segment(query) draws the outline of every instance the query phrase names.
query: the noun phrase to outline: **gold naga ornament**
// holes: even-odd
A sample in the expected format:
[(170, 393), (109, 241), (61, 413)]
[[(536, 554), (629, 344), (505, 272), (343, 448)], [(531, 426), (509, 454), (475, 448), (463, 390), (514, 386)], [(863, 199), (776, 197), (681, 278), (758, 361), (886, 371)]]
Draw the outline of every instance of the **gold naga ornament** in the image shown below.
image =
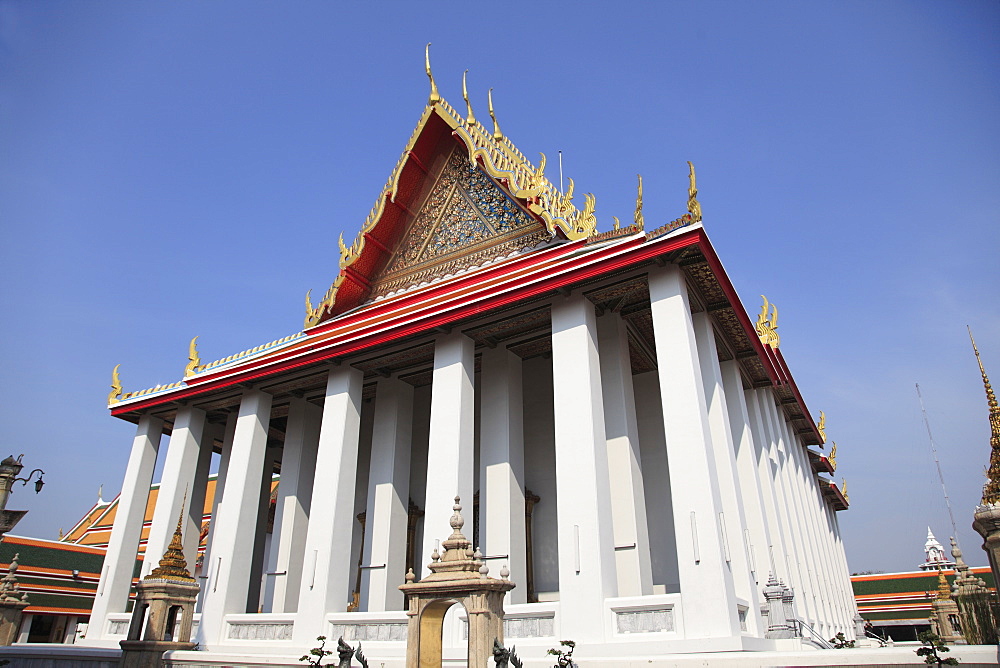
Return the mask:
[(108, 394), (107, 401), (108, 405), (117, 404), (123, 392), (123, 387), (120, 380), (119, 372), (120, 364), (119, 364), (114, 367), (112, 374), (111, 392)]
[(689, 170), (689, 184), (687, 209), (692, 218), (693, 223), (702, 221), (702, 213), (700, 204), (697, 199), (698, 192), (696, 186), (696, 179), (695, 170), (692, 162), (688, 160)]
[(969, 334), (981, 373), (988, 404), (991, 430), (990, 444), (991, 450), (989, 467), (986, 471), (986, 481), (984, 485), (981, 503), (983, 505), (1000, 503), (1000, 407), (983, 365), (979, 352), (969, 327)]
[(826, 422), (825, 413), (822, 411), (820, 411), (820, 418), (817, 424), (817, 430), (820, 436), (823, 443), (825, 443), (827, 439), (825, 430)]
[(848, 495), (846, 478), (842, 479), (841, 492), (846, 502), (849, 504), (850, 500)]
[(492, 94), (493, 88), (490, 88), (488, 92), (488, 106), (489, 114), (493, 122), (494, 127), (493, 138), (498, 141), (502, 140), (504, 136), (500, 129), (495, 113), (493, 103)]
[(837, 466), (836, 459), (837, 447), (836, 442), (833, 442), (831, 450), (827, 458), (829, 463), (835, 472)]
[(195, 336), (190, 342), (189, 347), (188, 363), (185, 367), (184, 374), (185, 378), (193, 376), (197, 372), (200, 365), (200, 357), (197, 351), (196, 342), (199, 336)]
[[(755, 326), (755, 330), (763, 344), (768, 345), (774, 349), (778, 348), (780, 344), (780, 337), (777, 332), (777, 326), (778, 312), (777, 307), (769, 302), (765, 295), (761, 295), (763, 301), (763, 305)], [(767, 315), (770, 309), (770, 316)]]
[(428, 43), (425, 48), (425, 70), (430, 82), (430, 91), (428, 104), (433, 106), (442, 100), (432, 74), (429, 56), (429, 48), (432, 43)]
[(644, 230), (643, 201), (643, 183), (641, 174), (637, 174), (638, 182), (636, 204), (634, 215), (634, 223), (639, 230)]

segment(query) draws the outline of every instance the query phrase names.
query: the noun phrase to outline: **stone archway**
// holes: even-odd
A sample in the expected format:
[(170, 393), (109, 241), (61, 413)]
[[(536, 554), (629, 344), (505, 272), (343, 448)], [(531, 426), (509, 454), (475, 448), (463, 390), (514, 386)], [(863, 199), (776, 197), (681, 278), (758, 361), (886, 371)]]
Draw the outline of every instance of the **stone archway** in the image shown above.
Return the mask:
[(467, 614), (469, 629), (467, 651), (467, 668), (488, 668), (494, 640), (503, 643), (503, 597), (516, 584), (506, 579), (489, 578), (486, 566), (473, 551), (471, 542), (461, 533), (465, 522), (461, 515), (460, 497), (456, 497), (450, 522), (452, 533), (441, 545), (446, 550), (442, 556), (435, 549), (429, 569), (433, 572), (418, 583), (412, 570), (406, 574), (407, 583), (399, 587), (409, 598), (408, 617), (407, 668), (439, 668), (442, 664), (442, 633), (445, 614), (456, 603), (463, 604)]

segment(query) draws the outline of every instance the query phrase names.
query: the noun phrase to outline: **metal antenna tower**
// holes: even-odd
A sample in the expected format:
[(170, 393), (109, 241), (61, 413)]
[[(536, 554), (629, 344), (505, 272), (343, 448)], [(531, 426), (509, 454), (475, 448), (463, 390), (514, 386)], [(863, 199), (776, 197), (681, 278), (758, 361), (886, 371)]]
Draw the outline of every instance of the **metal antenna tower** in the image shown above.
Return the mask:
[(958, 536), (957, 527), (952, 508), (945, 484), (935, 442), (932, 435), (929, 421), (920, 390), (919, 383), (915, 383), (916, 390), (921, 409), (933, 456), (942, 490), (949, 516), (952, 528), (952, 536), (956, 538), (956, 543), (960, 542)]

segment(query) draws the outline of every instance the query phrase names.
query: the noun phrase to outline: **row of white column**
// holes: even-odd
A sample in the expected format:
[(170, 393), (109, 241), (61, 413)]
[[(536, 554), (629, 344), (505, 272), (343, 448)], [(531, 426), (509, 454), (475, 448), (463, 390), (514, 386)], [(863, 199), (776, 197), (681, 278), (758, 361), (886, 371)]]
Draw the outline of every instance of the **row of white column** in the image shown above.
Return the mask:
[[(846, 567), (834, 516), (822, 498), (804, 452), (764, 390), (744, 390), (736, 361), (719, 364), (711, 322), (704, 313), (692, 317), (682, 271), (669, 265), (649, 275), (659, 386), (685, 636), (692, 638), (740, 636), (739, 607), (747, 608), (748, 632), (759, 636), (759, 594), (768, 569), (774, 569), (805, 595), (810, 620), (849, 628)], [(591, 302), (574, 294), (552, 305), (552, 359), (561, 626), (583, 637), (603, 637), (605, 598), (652, 594), (651, 560), (636, 405), (625, 324), (616, 313), (597, 318)], [(273, 612), (296, 613), (294, 640), (305, 643), (321, 633), (326, 613), (346, 610), (355, 566), (349, 543), (354, 520), (363, 373), (345, 364), (330, 369), (322, 409), (298, 397), (291, 401), (281, 465), (282, 471), (265, 603)], [(266, 447), (272, 396), (248, 389), (226, 427), (204, 578), (198, 642), (210, 648), (221, 640), (225, 615), (255, 611), (263, 558), (263, 523), (276, 453)], [(506, 563), (515, 582), (525, 572), (524, 485), (521, 361), (512, 352), (499, 348), (483, 351), (480, 444), (480, 546), (494, 570)], [(413, 388), (396, 378), (380, 379), (376, 394), (363, 559), (362, 610), (400, 610), (407, 535)], [(474, 344), (457, 331), (436, 341), (431, 402), (423, 542), (416, 559), (422, 567), (447, 529), (454, 495), (471, 507), (475, 477)], [(179, 409), (170, 440), (142, 573), (148, 573), (166, 546), (187, 493), (185, 556), (194, 564), (213, 440), (220, 435), (198, 408)], [(137, 430), (93, 614), (91, 636), (106, 634), (106, 614), (124, 611), (163, 422), (144, 415)], [(525, 587), (512, 591), (511, 602), (525, 602)]]

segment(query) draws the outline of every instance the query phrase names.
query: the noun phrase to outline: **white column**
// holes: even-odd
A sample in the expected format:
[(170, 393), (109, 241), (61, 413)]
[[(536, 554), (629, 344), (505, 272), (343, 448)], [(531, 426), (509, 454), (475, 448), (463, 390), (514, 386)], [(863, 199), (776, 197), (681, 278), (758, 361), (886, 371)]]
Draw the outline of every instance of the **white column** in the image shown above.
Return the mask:
[[(748, 412), (739, 363), (733, 359), (720, 364), (734, 443), (736, 447), (736, 467), (742, 493), (742, 504), (747, 525), (745, 541), (747, 545), (754, 587), (758, 598), (769, 573), (768, 547), (771, 543), (762, 491), (757, 468), (757, 455)], [(754, 620), (759, 618), (759, 611), (752, 611)]]
[(276, 447), (267, 447), (261, 472), (258, 494), (255, 535), (251, 556), (250, 581), (246, 606), (248, 612), (262, 612), (261, 603), (266, 581), (265, 573), (267, 564), (270, 560), (269, 549), (273, 544), (267, 532), (272, 488), (275, 469), (280, 459), (281, 450)]
[(163, 426), (162, 420), (146, 414), (140, 418), (129, 458), (98, 588), (92, 609), (87, 637), (91, 639), (106, 638), (107, 628), (106, 614), (122, 612), (126, 609), (145, 512)]
[(320, 408), (302, 398), (293, 398), (290, 403), (288, 423), (282, 457), (278, 504), (273, 536), (278, 536), (278, 549), (271, 552), (275, 555), (270, 571), (277, 574), (270, 577), (272, 584), (269, 606), (272, 612), (296, 612), (301, 583), (304, 551), (309, 519), (322, 412)]
[(352, 567), (357, 556), (350, 554), (357, 468), (363, 372), (346, 365), (332, 369), (328, 378), (316, 464), (301, 586), (293, 636), (296, 644), (305, 646), (323, 632), (327, 612), (344, 612), (350, 599)]
[(188, 561), (188, 569), (194, 574), (201, 537), (202, 526), (204, 521), (207, 486), (210, 473), (214, 443), (215, 438), (224, 430), (224, 425), (206, 423), (196, 464), (194, 479), (188, 496), (187, 521), (189, 529), (185, 529), (183, 539), (185, 557)]
[(376, 394), (368, 486), (361, 596), (361, 609), (369, 611), (403, 610), (404, 597), (398, 587), (405, 582), (411, 439), (413, 418), (413, 387), (397, 378), (389, 378), (378, 381)]
[(522, 388), (522, 362), (518, 356), (504, 348), (498, 347), (483, 352), (481, 366), (482, 407), (480, 433), (480, 532), (483, 556), (496, 558), (487, 560), (492, 576), (496, 577), (504, 564), (508, 566), (510, 578), (519, 585), (509, 592), (506, 599), (512, 603), (525, 603), (527, 592), (525, 577), (526, 569), (524, 478), (524, 442)]
[(618, 596), (638, 596), (652, 594), (652, 578), (649, 543), (634, 392), (626, 324), (617, 313), (609, 313), (597, 319), (600, 359), (600, 375), (602, 387), (610, 484), (618, 591)]
[(770, 454), (770, 437), (763, 418), (760, 401), (761, 393), (769, 391), (751, 389), (744, 392), (753, 440), (757, 469), (757, 478), (761, 488), (764, 506), (764, 514), (767, 524), (770, 541), (768, 545), (768, 559), (765, 565), (758, 566), (766, 573), (760, 580), (765, 583), (769, 574), (774, 573), (775, 577), (786, 583), (789, 582), (789, 566), (786, 558), (785, 541), (785, 530), (779, 508), (778, 498), (774, 482), (774, 466)]
[(249, 389), (244, 392), (240, 405), (225, 485), (215, 521), (214, 547), (205, 584), (207, 588), (196, 641), (203, 647), (214, 645), (222, 639), (225, 615), (247, 612), (249, 588), (260, 584), (250, 581), (259, 503), (260, 482), (265, 457), (272, 400), (272, 396), (257, 390)]
[(723, 547), (733, 576), (736, 595), (746, 602), (748, 631), (757, 631), (750, 627), (760, 608), (760, 602), (755, 581), (752, 577), (745, 537), (747, 525), (743, 507), (744, 497), (748, 492), (742, 489), (736, 471), (736, 457), (733, 433), (729, 418), (728, 398), (725, 392), (713, 325), (707, 313), (700, 313), (693, 316), (693, 322), (708, 411), (709, 426), (723, 509), (720, 525), (723, 530)]
[[(151, 524), (147, 537), (146, 549), (140, 577), (144, 577), (157, 566), (173, 536), (186, 497), (191, 493), (205, 429), (205, 412), (197, 408), (186, 406), (178, 409), (169, 442)], [(200, 524), (194, 527), (187, 508), (184, 513), (189, 516), (182, 530), (185, 537), (200, 533)], [(195, 554), (185, 553), (185, 560), (193, 567)]]
[(430, 573), (427, 566), (437, 541), (446, 539), (450, 533), (449, 522), (455, 495), (460, 496), (464, 515), (471, 530), (474, 487), (474, 342), (461, 333), (455, 332), (438, 338), (435, 348), (427, 465), (427, 476), (424, 515), (423, 548), (416, 556), (423, 577)]
[(593, 303), (578, 293), (557, 301), (552, 307), (552, 354), (557, 504), (559, 591), (561, 624), (586, 638), (602, 639), (606, 631), (604, 599), (617, 595), (607, 448), (595, 312)]
[(649, 286), (671, 486), (678, 555), (678, 564), (685, 635), (689, 638), (740, 636), (740, 630), (733, 577), (727, 563), (721, 535), (720, 515), (723, 509), (711, 440), (705, 391), (691, 315), (686, 284), (681, 270), (677, 266), (669, 265), (649, 274)]
[(222, 448), (212, 502), (211, 516), (209, 524), (209, 531), (206, 541), (206, 547), (201, 576), (199, 581), (200, 589), (196, 606), (196, 612), (202, 612), (212, 560), (212, 553), (218, 515), (218, 510), (222, 497), (232, 452), (232, 446), (238, 419), (238, 409), (229, 412), (223, 431)]

